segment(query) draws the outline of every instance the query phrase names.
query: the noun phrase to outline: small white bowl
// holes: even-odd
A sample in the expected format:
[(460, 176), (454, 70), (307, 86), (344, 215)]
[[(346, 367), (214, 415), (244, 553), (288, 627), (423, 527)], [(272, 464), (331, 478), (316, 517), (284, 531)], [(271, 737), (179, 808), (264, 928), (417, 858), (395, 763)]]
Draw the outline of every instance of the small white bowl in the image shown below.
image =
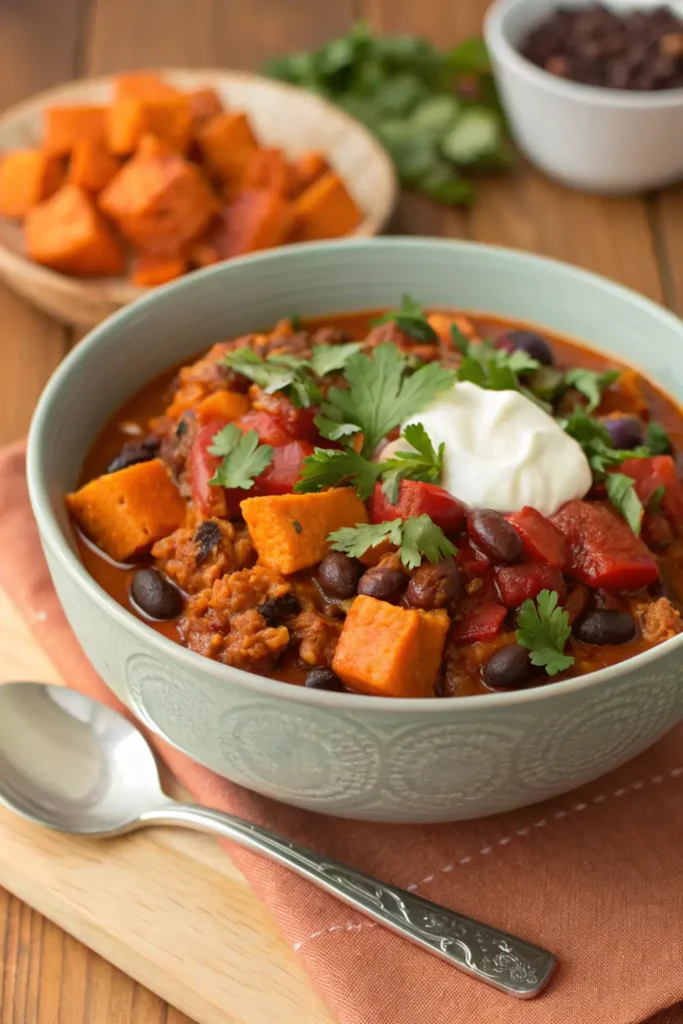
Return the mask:
[[(484, 32), (501, 98), (516, 142), (529, 159), (548, 175), (571, 187), (609, 194), (633, 193), (658, 188), (683, 178), (683, 88), (643, 93), (589, 86), (562, 79), (540, 69), (521, 55), (519, 49), (530, 29), (545, 20), (560, 4), (559, 0), (496, 0), (486, 14)], [(586, 7), (588, 0), (563, 0), (561, 6)], [(619, 3), (616, 7), (630, 9), (629, 5)]]

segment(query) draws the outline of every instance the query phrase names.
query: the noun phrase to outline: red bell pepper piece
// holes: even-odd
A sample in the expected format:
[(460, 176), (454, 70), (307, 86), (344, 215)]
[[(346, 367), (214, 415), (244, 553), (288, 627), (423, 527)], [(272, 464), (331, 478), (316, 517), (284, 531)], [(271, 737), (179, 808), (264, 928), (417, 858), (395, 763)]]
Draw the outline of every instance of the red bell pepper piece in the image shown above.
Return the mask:
[(524, 553), (533, 561), (550, 565), (563, 570), (567, 567), (569, 558), (566, 542), (559, 530), (545, 517), (532, 507), (526, 506), (519, 512), (505, 516), (521, 537)]
[(209, 481), (214, 475), (222, 459), (209, 453), (208, 449), (212, 444), (214, 435), (227, 425), (225, 421), (213, 420), (201, 427), (193, 441), (190, 453), (190, 483), (192, 496), (195, 507), (203, 517), (226, 516), (225, 490), (221, 487), (209, 485)]
[(620, 472), (634, 479), (636, 492), (645, 506), (659, 486), (664, 486), (665, 492), (662, 501), (662, 510), (677, 524), (683, 526), (683, 485), (678, 478), (673, 458), (669, 455), (662, 455), (649, 458), (627, 460), (614, 470)]
[(491, 566), (491, 564), (487, 556), (478, 549), (469, 538), (465, 538), (458, 542), (458, 547), (457, 562), (460, 569), (468, 575), (483, 578), (487, 573)]
[(566, 596), (566, 585), (561, 571), (554, 566), (530, 562), (517, 565), (498, 565), (495, 570), (496, 582), (501, 599), (507, 608), (516, 608), (529, 598), (534, 599), (542, 590), (557, 591), (560, 603)]
[(288, 444), (293, 438), (280, 419), (267, 412), (254, 410), (249, 412), (235, 423), (245, 433), (251, 430), (256, 431), (262, 444), (269, 444), (273, 446), (282, 446)]
[[(249, 491), (249, 495), (275, 495), (291, 493), (295, 484), (300, 477), (303, 460), (314, 453), (313, 445), (305, 441), (296, 440), (282, 446), (274, 447), (273, 452), (272, 462), (254, 481), (253, 488)], [(246, 493), (242, 491), (242, 498), (247, 497)]]
[(593, 588), (604, 587), (617, 590), (635, 590), (655, 582), (659, 575), (657, 565), (645, 545), (611, 506), (598, 502), (587, 502), (578, 499), (567, 502), (551, 519), (563, 535), (568, 545), (570, 558), (569, 571), (575, 578)]
[(450, 627), (449, 639), (457, 644), (472, 644), (478, 642), (491, 642), (498, 636), (507, 613), (507, 609), (497, 602), (486, 601), (476, 603), (464, 604)]
[(445, 533), (455, 533), (462, 527), (466, 514), (466, 506), (444, 489), (436, 485), (417, 481), (403, 480), (400, 484), (398, 499), (396, 504), (392, 504), (384, 493), (381, 484), (376, 484), (370, 499), (370, 517), (372, 524), (427, 514)]

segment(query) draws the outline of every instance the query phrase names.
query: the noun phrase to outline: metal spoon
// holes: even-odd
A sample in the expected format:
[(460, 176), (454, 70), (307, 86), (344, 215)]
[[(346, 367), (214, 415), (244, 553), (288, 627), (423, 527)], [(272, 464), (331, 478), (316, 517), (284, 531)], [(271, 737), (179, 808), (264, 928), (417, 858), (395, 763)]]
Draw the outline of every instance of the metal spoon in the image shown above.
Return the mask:
[(173, 801), (162, 792), (153, 753), (141, 733), (119, 713), (74, 691), (54, 686), (23, 682), (0, 685), (0, 803), (33, 822), (61, 832), (96, 838), (114, 837), (151, 825), (179, 826), (217, 835), (265, 856), (295, 872), (367, 916), (473, 976), (513, 996), (532, 999), (550, 981), (557, 959), (544, 949), (459, 914), (296, 845), (267, 830), (226, 813)]

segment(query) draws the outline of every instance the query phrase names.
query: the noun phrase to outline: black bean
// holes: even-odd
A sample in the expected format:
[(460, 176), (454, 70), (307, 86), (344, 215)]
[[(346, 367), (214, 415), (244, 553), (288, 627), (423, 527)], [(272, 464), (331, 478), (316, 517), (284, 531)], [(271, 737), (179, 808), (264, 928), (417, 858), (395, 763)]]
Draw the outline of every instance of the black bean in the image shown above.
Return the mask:
[(511, 346), (513, 350), (522, 350), (543, 365), (549, 366), (553, 364), (553, 353), (547, 341), (541, 336), (533, 332), (522, 330), (511, 330), (506, 332), (497, 339), (497, 344), (503, 347)]
[(608, 417), (602, 422), (609, 434), (614, 448), (630, 450), (644, 444), (644, 434), (642, 421), (634, 416)]
[(373, 597), (380, 600), (388, 600), (397, 596), (407, 583), (408, 577), (400, 570), (385, 566), (378, 565), (367, 570), (360, 578), (357, 589), (357, 594)]
[(198, 550), (195, 559), (195, 566), (200, 565), (222, 541), (223, 536), (219, 526), (214, 520), (207, 520), (201, 524), (195, 533), (192, 541), (197, 545)]
[(330, 552), (322, 561), (319, 566), (318, 573), (322, 587), (326, 593), (334, 597), (345, 599), (353, 597), (356, 593), (358, 582), (364, 571), (364, 567), (357, 559), (351, 558), (341, 552)]
[(428, 563), (421, 566), (413, 573), (406, 592), (406, 599), (411, 606), (425, 610), (430, 610), (445, 607), (458, 597), (461, 591), (461, 582), (459, 570), (453, 559), (447, 559), (435, 564)]
[(518, 559), (522, 550), (521, 538), (512, 525), (498, 512), (486, 509), (481, 509), (470, 512), (467, 519), (467, 532), (480, 550), (495, 562), (512, 563)]
[(179, 589), (154, 568), (137, 570), (133, 578), (130, 594), (135, 606), (149, 618), (157, 620), (169, 620), (178, 617), (183, 609), (183, 599)]
[(522, 686), (527, 680), (531, 672), (531, 664), (528, 650), (517, 644), (512, 644), (502, 648), (493, 654), (483, 669), (482, 676), (486, 685), (493, 689), (512, 689)]
[(301, 609), (300, 604), (296, 596), (291, 592), (280, 597), (269, 599), (262, 604), (257, 609), (266, 622), (269, 627), (276, 627), (282, 625), (286, 619), (299, 613)]
[(574, 629), (575, 636), (583, 643), (598, 645), (615, 645), (625, 643), (633, 639), (635, 635), (635, 622), (630, 614), (610, 609), (599, 609), (586, 615)]
[(160, 443), (156, 437), (149, 437), (142, 441), (128, 442), (124, 444), (119, 454), (110, 462), (105, 471), (107, 473), (112, 473), (136, 464), (151, 460), (158, 454)]
[(340, 691), (344, 688), (341, 680), (331, 669), (321, 668), (314, 668), (307, 673), (305, 680), (305, 687), (333, 691)]

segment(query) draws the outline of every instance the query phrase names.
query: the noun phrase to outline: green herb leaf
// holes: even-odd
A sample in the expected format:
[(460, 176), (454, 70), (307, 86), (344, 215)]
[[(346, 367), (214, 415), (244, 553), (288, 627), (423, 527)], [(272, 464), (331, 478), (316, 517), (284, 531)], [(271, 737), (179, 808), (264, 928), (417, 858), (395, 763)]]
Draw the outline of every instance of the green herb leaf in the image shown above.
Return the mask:
[(442, 153), (457, 165), (463, 167), (482, 165), (490, 158), (500, 156), (504, 134), (503, 121), (495, 110), (479, 106), (472, 106), (465, 109), (455, 125), (443, 138), (441, 142)]
[(228, 488), (250, 489), (256, 477), (261, 474), (272, 461), (273, 449), (270, 445), (260, 445), (258, 433), (254, 430), (242, 432), (234, 423), (230, 423), (212, 437), (213, 444), (208, 449), (209, 453), (224, 459), (209, 482), (210, 486), (220, 486)]
[(585, 410), (577, 406), (570, 418), (561, 422), (564, 430), (581, 445), (592, 469), (594, 480), (599, 481), (605, 480), (606, 471), (632, 458), (644, 458), (650, 455), (649, 449), (642, 447), (631, 450), (615, 449), (612, 445), (610, 434), (600, 421), (588, 415)]
[(289, 318), (288, 318), (291, 325), (293, 331), (301, 331), (303, 328), (303, 320), (299, 314), (293, 313), (295, 314), (290, 314)]
[(558, 607), (558, 594), (554, 591), (543, 590), (538, 595), (535, 602), (528, 598), (522, 605), (518, 615), (516, 637), (518, 643), (529, 650), (531, 663), (536, 666), (545, 668), (547, 675), (553, 676), (574, 664), (574, 658), (563, 653), (571, 632), (567, 610)]
[(424, 311), (420, 305), (407, 294), (403, 294), (400, 310), (387, 313), (377, 319), (376, 324), (394, 321), (401, 331), (420, 342), (434, 343), (438, 342), (438, 334), (428, 322)]
[(646, 510), (650, 513), (657, 513), (661, 511), (662, 503), (666, 493), (665, 485), (659, 485), (653, 492), (646, 504)]
[(456, 45), (447, 58), (449, 67), (458, 73), (475, 74), (485, 74), (491, 71), (490, 59), (484, 40), (480, 38), (471, 38)]
[(565, 375), (565, 381), (566, 385), (573, 387), (588, 399), (587, 412), (591, 412), (599, 406), (601, 401), (604, 390), (617, 380), (621, 371), (617, 370), (610, 370), (600, 373), (583, 368), (569, 369)]
[(330, 534), (329, 539), (332, 550), (344, 552), (352, 557), (359, 557), (372, 547), (387, 539), (399, 548), (401, 560), (407, 568), (412, 569), (420, 565), (423, 557), (434, 563), (457, 554), (457, 548), (448, 540), (439, 527), (435, 525), (428, 515), (424, 514), (403, 520), (399, 519), (373, 525), (363, 524), (342, 528)]
[(493, 390), (523, 390), (518, 376), (535, 371), (541, 364), (525, 352), (518, 350), (509, 353), (502, 349), (497, 349), (488, 341), (469, 341), (452, 325), (451, 335), (463, 358), (456, 372), (458, 380), (469, 381), (481, 387)]
[(376, 447), (395, 427), (426, 407), (436, 394), (448, 388), (454, 382), (455, 374), (436, 363), (429, 363), (406, 377), (407, 363), (394, 344), (382, 344), (374, 350), (372, 357), (360, 352), (348, 359), (344, 373), (348, 385), (348, 389), (330, 388), (322, 405), (322, 416), (316, 417), (316, 424), (323, 435), (330, 437), (329, 426), (330, 421), (342, 426), (344, 433), (350, 433), (349, 426), (353, 425), (363, 436), (362, 455), (370, 457)]
[(348, 448), (344, 450), (315, 448), (314, 454), (305, 458), (302, 465), (301, 477), (294, 487), (294, 491), (299, 493), (316, 492), (328, 487), (342, 486), (348, 484), (355, 487), (360, 498), (364, 500), (369, 497), (382, 471), (382, 464), (372, 462)]
[(383, 490), (392, 504), (397, 502), (401, 479), (407, 479), (426, 482), (438, 483), (442, 475), (445, 446), (443, 442), (436, 451), (426, 431), (421, 423), (407, 425), (401, 436), (413, 450), (403, 451), (399, 450), (381, 465), (381, 474), (384, 481)]
[(605, 484), (608, 498), (614, 507), (620, 512), (635, 534), (640, 536), (643, 514), (643, 506), (636, 492), (634, 479), (624, 474), (615, 472), (608, 474)]
[(672, 453), (672, 445), (669, 437), (663, 426), (655, 422), (647, 424), (646, 433), (646, 438), (645, 442), (652, 455), (665, 455)]
[(310, 366), (317, 377), (321, 378), (330, 373), (343, 370), (350, 358), (362, 348), (362, 343), (354, 342), (341, 344), (313, 346)]

